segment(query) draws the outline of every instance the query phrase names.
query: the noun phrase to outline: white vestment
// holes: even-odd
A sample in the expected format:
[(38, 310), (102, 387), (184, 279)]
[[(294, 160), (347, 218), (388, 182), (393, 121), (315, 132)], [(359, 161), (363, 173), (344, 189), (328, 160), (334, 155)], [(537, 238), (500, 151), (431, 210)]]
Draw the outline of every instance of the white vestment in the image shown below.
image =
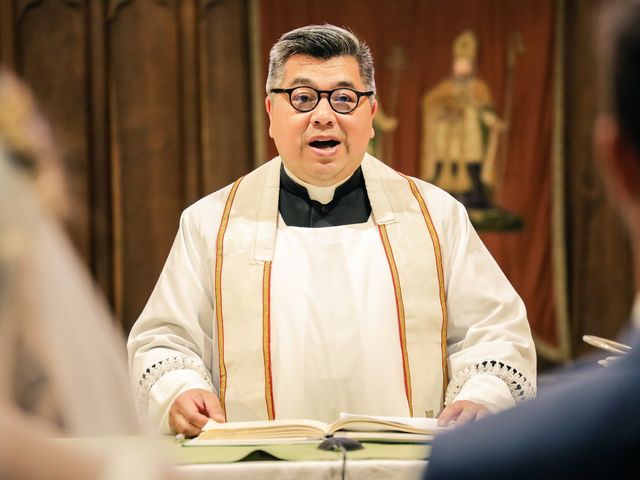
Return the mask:
[[(409, 416), (405, 395), (401, 353), (397, 323), (389, 320), (396, 317), (395, 295), (389, 269), (376, 227), (371, 219), (367, 223), (323, 228), (288, 227), (279, 222), (272, 273), (273, 335), (273, 366), (275, 411), (291, 418), (316, 418), (329, 422), (335, 420), (342, 410), (374, 415), (382, 411), (397, 416)], [(384, 389), (379, 383), (384, 378)]]
[[(341, 410), (366, 414), (423, 416), (440, 410), (445, 390), (437, 386), (439, 378), (449, 379), (446, 402), (464, 399), (476, 401), (495, 411), (535, 393), (535, 352), (524, 305), (474, 231), (463, 206), (445, 192), (425, 182), (403, 177), (368, 155), (362, 160), (365, 183), (373, 211), (368, 223), (312, 229), (286, 226), (280, 217), (260, 217), (264, 206), (257, 206), (258, 218), (236, 213), (228, 223), (236, 225), (232, 236), (223, 243), (219, 234), (228, 198), (236, 193), (232, 185), (210, 195), (185, 210), (174, 245), (151, 298), (131, 332), (128, 346), (133, 380), (138, 388), (142, 409), (160, 431), (168, 431), (168, 410), (175, 396), (191, 388), (213, 389), (225, 398), (229, 388), (228, 420), (249, 419), (256, 411), (253, 405), (240, 405), (243, 399), (252, 395), (251, 386), (226, 384), (257, 362), (243, 362), (229, 375), (226, 367), (229, 349), (217, 340), (220, 334), (234, 336), (227, 315), (223, 330), (220, 312), (268, 305), (268, 327), (263, 353), (268, 365), (263, 383), (272, 399), (268, 418), (316, 418), (331, 422)], [(399, 334), (398, 279), (390, 273), (388, 254), (383, 245), (380, 225), (408, 214), (402, 202), (415, 202), (411, 196), (397, 193), (396, 181), (411, 183), (425, 202), (441, 254), (442, 294), (446, 298), (444, 364), (435, 361), (416, 365), (416, 358), (438, 359), (433, 343), (421, 348)], [(253, 280), (233, 266), (234, 250), (240, 255), (251, 248), (257, 257), (268, 251), (270, 285), (263, 300), (250, 293)], [(408, 313), (420, 290), (405, 277), (411, 264), (411, 248), (395, 249), (400, 271)], [(277, 187), (255, 192), (261, 205), (272, 205), (277, 199)], [(402, 238), (404, 222), (389, 226), (393, 241), (411, 242), (411, 238)], [(235, 348), (247, 334), (247, 345), (256, 344), (253, 328), (236, 334)], [(415, 400), (407, 386), (408, 372), (415, 383)], [(230, 259), (215, 258), (218, 247), (223, 246)], [(439, 374), (421, 386), (421, 379), (432, 370)], [(274, 160), (261, 169), (279, 169), (279, 159)], [(231, 283), (233, 296), (223, 292)], [(221, 275), (216, 266), (231, 272)], [(425, 398), (432, 389), (434, 398)]]

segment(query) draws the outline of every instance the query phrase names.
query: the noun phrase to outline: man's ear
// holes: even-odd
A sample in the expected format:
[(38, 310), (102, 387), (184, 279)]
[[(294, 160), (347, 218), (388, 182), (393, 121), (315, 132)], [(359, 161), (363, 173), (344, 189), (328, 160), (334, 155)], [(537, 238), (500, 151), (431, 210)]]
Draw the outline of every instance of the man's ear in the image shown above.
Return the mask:
[(269, 125), (269, 135), (272, 139), (273, 138), (272, 129), (272, 103), (270, 95), (267, 95), (265, 99), (265, 108), (268, 115), (270, 124)]
[[(374, 118), (377, 112), (378, 107), (378, 103), (376, 99), (374, 99), (371, 105), (372, 118), (372, 122)], [(372, 125), (370, 138), (374, 138), (375, 136), (375, 130)]]
[(597, 163), (602, 174), (605, 185), (610, 195), (614, 196), (615, 200), (627, 205), (632, 203), (640, 207), (640, 154), (630, 140), (620, 129), (617, 121), (610, 115), (601, 115), (597, 118), (594, 128), (594, 152)]

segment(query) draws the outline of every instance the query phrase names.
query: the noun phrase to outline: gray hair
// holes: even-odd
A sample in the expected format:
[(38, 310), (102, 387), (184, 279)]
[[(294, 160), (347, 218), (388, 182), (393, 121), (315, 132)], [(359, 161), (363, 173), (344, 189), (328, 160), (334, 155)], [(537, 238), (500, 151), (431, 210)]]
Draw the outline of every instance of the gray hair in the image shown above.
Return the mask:
[(266, 91), (268, 95), (271, 89), (279, 86), (284, 75), (284, 69), (287, 59), (296, 54), (307, 55), (315, 58), (326, 59), (347, 55), (355, 58), (358, 62), (361, 79), (367, 90), (376, 91), (374, 74), (373, 57), (367, 44), (356, 37), (351, 31), (329, 24), (305, 26), (291, 31), (282, 35), (278, 41), (271, 48), (269, 60), (269, 70), (266, 85)]

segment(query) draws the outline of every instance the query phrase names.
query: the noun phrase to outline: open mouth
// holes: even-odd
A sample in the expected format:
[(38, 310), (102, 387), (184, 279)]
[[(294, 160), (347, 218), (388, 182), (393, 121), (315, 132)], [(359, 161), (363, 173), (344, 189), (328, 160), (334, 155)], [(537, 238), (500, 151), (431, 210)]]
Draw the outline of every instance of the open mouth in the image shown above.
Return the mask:
[(334, 147), (340, 144), (340, 142), (336, 140), (315, 140), (311, 142), (310, 141), (309, 145), (314, 148), (325, 149), (329, 149)]

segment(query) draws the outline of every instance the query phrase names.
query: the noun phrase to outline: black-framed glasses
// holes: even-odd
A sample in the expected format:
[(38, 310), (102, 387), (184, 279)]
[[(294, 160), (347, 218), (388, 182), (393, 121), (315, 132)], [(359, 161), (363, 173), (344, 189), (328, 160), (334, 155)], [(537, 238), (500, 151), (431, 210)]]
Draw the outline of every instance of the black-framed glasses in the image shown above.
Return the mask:
[(360, 92), (352, 89), (343, 87), (332, 90), (319, 90), (306, 86), (301, 86), (286, 89), (276, 88), (270, 90), (271, 93), (283, 93), (288, 95), (291, 106), (296, 110), (300, 112), (308, 112), (314, 109), (318, 104), (323, 94), (327, 95), (330, 106), (336, 112), (342, 114), (346, 114), (355, 110), (359, 104), (360, 98), (364, 96), (369, 97), (375, 93), (371, 91)]

